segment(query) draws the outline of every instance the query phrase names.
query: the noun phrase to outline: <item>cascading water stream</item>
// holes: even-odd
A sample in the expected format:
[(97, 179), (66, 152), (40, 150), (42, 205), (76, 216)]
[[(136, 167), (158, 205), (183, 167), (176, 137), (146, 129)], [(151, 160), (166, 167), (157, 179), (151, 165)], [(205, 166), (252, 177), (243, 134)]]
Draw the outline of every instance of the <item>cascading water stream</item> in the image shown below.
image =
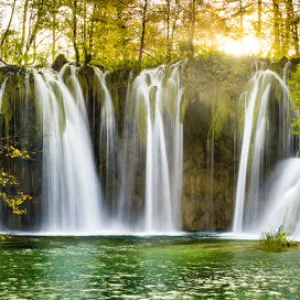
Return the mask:
[(40, 100), (40, 104), (43, 112), (43, 137), (44, 141), (43, 150), (43, 208), (41, 230), (49, 232), (66, 233), (78, 232), (90, 234), (94, 232), (99, 232), (103, 224), (103, 217), (101, 213), (102, 200), (101, 198), (100, 187), (96, 173), (88, 127), (82, 113), (83, 106), (78, 103), (69, 90), (62, 80), (62, 78), (50, 70), (44, 69), (42, 73), (34, 72), (35, 92), (35, 97)]
[[(73, 64), (64, 65), (60, 72), (45, 68), (40, 69), (26, 68), (19, 78), (21, 88), (13, 100), (17, 107), (13, 122), (7, 124), (8, 128), (20, 127), (20, 149), (26, 152), (28, 145), (26, 141), (30, 140), (31, 149), (37, 150), (39, 157), (33, 165), (41, 170), (33, 175), (24, 185), (30, 193), (33, 184), (36, 184), (40, 202), (37, 208), (42, 210), (36, 226), (42, 234), (97, 234), (108, 231), (114, 233), (123, 231), (166, 232), (181, 230), (182, 211), (181, 206), (183, 154), (183, 126), (181, 122), (181, 111), (183, 94), (182, 79), (183, 64), (179, 63), (171, 66), (162, 66), (156, 69), (144, 71), (128, 85), (124, 128), (121, 154), (117, 165), (117, 144), (118, 138), (114, 106), (106, 81), (106, 73), (95, 67), (84, 68)], [(26, 161), (19, 168), (23, 178), (33, 162)], [(0, 108), (3, 94), (10, 75), (4, 79), (0, 89)], [(102, 197), (100, 179), (105, 183), (105, 201)], [(10, 105), (11, 98), (7, 94), (5, 106)], [(99, 156), (99, 177), (96, 168), (96, 160)], [(91, 134), (95, 139), (92, 146)], [(15, 123), (19, 116), (21, 121)]]
[(275, 177), (272, 183), (272, 188), (269, 197), (269, 202), (264, 211), (264, 216), (258, 226), (256, 231), (263, 232), (268, 232), (276, 230), (280, 227), (286, 232), (291, 232), (293, 236), (300, 237), (300, 164), (300, 158), (291, 158), (284, 161), (278, 165), (275, 171)]
[[(119, 194), (119, 217), (118, 224), (129, 218), (124, 213), (128, 212), (128, 202), (132, 206), (136, 205), (129, 200), (135, 197), (136, 191), (136, 179), (142, 171), (145, 175), (144, 202), (144, 212), (140, 220), (138, 230), (145, 230), (149, 232), (173, 231), (181, 229), (181, 197), (183, 146), (183, 129), (180, 121), (182, 96), (183, 90), (181, 84), (181, 64), (177, 64), (170, 67), (163, 66), (156, 69), (143, 71), (134, 81), (128, 93), (126, 113), (125, 132), (125, 137), (133, 142), (123, 152), (124, 161), (128, 159), (132, 162), (131, 166), (125, 163), (124, 167), (129, 168), (128, 173), (122, 172), (121, 187)], [(145, 158), (145, 167), (136, 161), (136, 157)], [(131, 193), (126, 192), (127, 187)]]
[(146, 185), (146, 202), (145, 225), (147, 231), (157, 230), (163, 228), (167, 231), (172, 230), (171, 207), (170, 178), (167, 156), (166, 142), (162, 114), (162, 77), (163, 74), (159, 72), (157, 73), (150, 72), (150, 85), (157, 87), (156, 94), (154, 97), (154, 115), (152, 120), (151, 100), (150, 97), (145, 99), (147, 110), (147, 136)]
[[(286, 140), (279, 143), (278, 150), (278, 158), (287, 158), (289, 153), (288, 147), (282, 147), (282, 144), (286, 145), (290, 145), (290, 121), (288, 89), (284, 81), (274, 72), (268, 70), (266, 71), (259, 71), (250, 81), (249, 88), (244, 95), (245, 103), (245, 115), (243, 139), (237, 184), (236, 199), (233, 227), (233, 232), (241, 232), (246, 229), (248, 230), (257, 226), (258, 220), (261, 217), (262, 205), (260, 197), (266, 198), (266, 195), (262, 196), (260, 189), (263, 179), (265, 164), (265, 153), (268, 149), (270, 126), (270, 118), (268, 110), (268, 106), (270, 102), (270, 97), (271, 89), (277, 84), (280, 88), (282, 92), (281, 107), (284, 107), (284, 113), (280, 114), (279, 126), (283, 132), (281, 138)], [(249, 177), (249, 188), (247, 191), (247, 177)], [(249, 162), (251, 156), (251, 167), (249, 171)]]
[(169, 81), (170, 88), (175, 92), (173, 93), (178, 95), (177, 96), (174, 103), (176, 110), (176, 118), (171, 118), (171, 131), (174, 131), (173, 138), (173, 151), (170, 174), (171, 172), (171, 188), (172, 210), (172, 228), (175, 230), (182, 230), (182, 218), (181, 214), (182, 210), (181, 198), (182, 194), (182, 188), (183, 166), (183, 125), (181, 121), (181, 111), (182, 105), (183, 91), (181, 79), (183, 75), (181, 72), (184, 70), (179, 65), (175, 66)]
[[(177, 72), (180, 65), (175, 65), (165, 87), (163, 81), (165, 74), (160, 70), (148, 73), (150, 76), (150, 89), (156, 86), (156, 92), (154, 96), (143, 99), (150, 102), (146, 103), (148, 113), (147, 124), (147, 138), (146, 199), (145, 227), (147, 231), (160, 231), (158, 230), (169, 231), (178, 229), (178, 210), (178, 203), (181, 199), (181, 193), (172, 196), (172, 183), (174, 188), (174, 184), (181, 187), (181, 175), (182, 169), (170, 169), (177, 156), (182, 161), (182, 131), (182, 127), (178, 128), (180, 125), (180, 108), (182, 93), (180, 85), (180, 77)], [(162, 117), (166, 113), (172, 114), (172, 107), (175, 107), (175, 123), (172, 118)], [(172, 132), (175, 139), (168, 145), (167, 137), (172, 136)], [(151, 100), (154, 101), (154, 111), (151, 119)], [(168, 154), (172, 160), (168, 161)], [(168, 113), (163, 110), (170, 109)], [(174, 95), (174, 100), (169, 96)], [(172, 173), (175, 180), (172, 180)], [(173, 218), (177, 216), (177, 220)]]
[[(291, 132), (289, 121), (285, 124), (281, 124), (281, 130), (278, 132), (282, 150), (282, 158), (288, 158), (279, 163), (274, 172), (274, 176), (270, 180), (270, 191), (268, 196), (268, 200), (263, 212), (263, 216), (257, 226), (255, 231), (262, 232), (271, 232), (278, 231), (278, 229), (291, 233), (295, 238), (300, 238), (300, 164), (300, 159), (297, 157), (299, 153), (299, 139), (295, 138), (296, 137), (291, 138)], [(283, 116), (285, 116), (286, 120), (289, 120), (291, 113), (293, 119), (299, 119), (299, 109), (290, 112), (288, 107), (283, 103), (288, 103), (289, 95), (284, 93), (284, 98), (286, 98), (286, 102), (281, 103), (280, 110)], [(284, 80), (286, 83), (288, 76), (288, 71), (291, 65), (289, 61), (284, 68)], [(296, 152), (296, 157), (291, 157)]]
[(7, 76), (4, 80), (0, 88), (0, 110), (1, 112), (2, 104), (2, 100), (3, 94), (5, 90), (7, 82), (7, 81), (9, 78), (9, 76)]
[[(85, 102), (83, 92), (78, 79), (77, 74), (77, 69), (74, 65), (70, 64), (67, 64), (63, 66), (64, 67), (60, 70), (59, 74), (62, 79), (66, 78), (66, 82), (65, 82), (71, 93), (74, 98), (75, 102), (77, 105), (82, 116), (82, 117), (88, 126), (88, 120), (86, 110)], [(69, 70), (70, 74), (68, 76), (67, 72)]]
[(115, 113), (112, 99), (107, 86), (106, 81), (107, 72), (104, 73), (99, 69), (95, 67), (93, 69), (97, 79), (98, 84), (103, 92), (103, 104), (101, 108), (100, 135), (99, 143), (100, 155), (100, 161), (102, 156), (104, 156), (105, 164), (105, 197), (109, 208), (110, 214), (114, 214), (116, 211), (117, 204), (115, 203), (117, 198), (116, 193), (115, 183), (116, 177), (116, 149), (117, 137), (116, 124)]
[[(2, 105), (2, 100), (3, 94), (5, 90), (7, 82), (7, 81), (9, 78), (9, 76), (5, 78), (0, 88), (0, 111), (1, 113)], [(0, 231), (2, 228), (2, 221), (0, 217)], [(0, 212), (1, 214), (1, 209), (2, 205), (0, 205)]]
[(238, 232), (242, 230), (242, 226), (243, 218), (245, 197), (246, 187), (246, 175), (247, 171), (248, 159), (252, 129), (254, 110), (256, 96), (258, 89), (258, 82), (252, 78), (254, 82), (253, 90), (249, 98), (249, 102), (245, 112), (245, 119), (243, 141), (240, 161), (238, 178), (236, 196), (236, 200), (234, 216), (233, 229), (234, 232)]
[(118, 193), (118, 199), (117, 216), (115, 222), (115, 226), (117, 229), (124, 225), (126, 229), (132, 227), (131, 219), (133, 219), (131, 213), (134, 209), (134, 193), (136, 193), (135, 188), (135, 180), (139, 164), (139, 154), (141, 153), (137, 127), (138, 129), (138, 120), (135, 116), (139, 108), (139, 102), (135, 103), (133, 102), (131, 88), (131, 77), (127, 86), (126, 99), (126, 103), (124, 117), (124, 127), (122, 139), (122, 144), (123, 146), (121, 150), (119, 165), (118, 171), (120, 175), (120, 187)]
[[(181, 112), (183, 92), (182, 83), (182, 63), (144, 71), (128, 84), (122, 149), (117, 170), (116, 151), (117, 136), (116, 119), (113, 103), (106, 81), (106, 74), (97, 68), (89, 68), (87, 72), (71, 64), (67, 64), (57, 73), (50, 69), (27, 69), (23, 82), (25, 91), (19, 111), (21, 118), (29, 119), (28, 104), (33, 96), (36, 106), (33, 111), (40, 116), (43, 127), (43, 170), (42, 185), (43, 189), (41, 231), (58, 234), (96, 234), (110, 229), (114, 232), (128, 231), (161, 232), (177, 231), (181, 229), (181, 210), (183, 146), (183, 127), (181, 121)], [(266, 206), (271, 212), (276, 209), (274, 220), (300, 234), (300, 225), (295, 221), (288, 223), (288, 215), (293, 220), (298, 219), (294, 216), (298, 209), (298, 184), (295, 178), (298, 174), (289, 163), (281, 168), (285, 174), (286, 167), (293, 175), (277, 194), (283, 197), (289, 205), (283, 207), (279, 200), (274, 201), (266, 196), (266, 200), (261, 200), (267, 179), (268, 157), (272, 153), (275, 162), (289, 157), (291, 153), (290, 106), (287, 85), (272, 71), (260, 71), (250, 80), (249, 89), (244, 93), (245, 107), (245, 117), (243, 141), (237, 188), (234, 224), (233, 228), (235, 232), (257, 228), (266, 228), (275, 223), (266, 218), (268, 225), (260, 221)], [(97, 115), (93, 120), (98, 129), (93, 133), (100, 137), (95, 142), (99, 147), (100, 174), (105, 184), (105, 202), (101, 195), (101, 188), (90, 136), (90, 124), (86, 106), (87, 101), (81, 83), (81, 75), (88, 80), (92, 79), (97, 88), (96, 92), (88, 85), (83, 85), (91, 97), (91, 90), (98, 104), (90, 110), (97, 108)], [(280, 112), (277, 123), (279, 135), (275, 151), (271, 146), (272, 119), (271, 106), (277, 107)], [(31, 132), (27, 130), (27, 121), (22, 120), (21, 138), (27, 139)], [(7, 76), (0, 87), (0, 106), (7, 81)], [(211, 185), (213, 183), (214, 153), (210, 160), (211, 173)], [(275, 97), (275, 86), (280, 88), (280, 92)], [(114, 194), (119, 183), (118, 195)], [(285, 210), (284, 216), (277, 212)], [(276, 98), (281, 93), (280, 101)], [(34, 93), (30, 90), (34, 85)], [(281, 186), (279, 180), (276, 185)]]

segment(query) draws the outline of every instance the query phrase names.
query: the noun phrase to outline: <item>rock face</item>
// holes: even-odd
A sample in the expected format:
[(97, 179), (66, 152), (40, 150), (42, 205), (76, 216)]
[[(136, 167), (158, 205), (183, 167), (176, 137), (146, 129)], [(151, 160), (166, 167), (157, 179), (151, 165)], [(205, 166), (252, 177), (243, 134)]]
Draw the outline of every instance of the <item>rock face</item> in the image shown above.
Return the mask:
[(60, 70), (63, 66), (64, 65), (68, 62), (64, 54), (59, 54), (55, 59), (52, 65), (52, 68), (57, 71), (61, 71)]
[[(3, 77), (8, 73), (11, 75), (6, 82), (6, 87), (2, 96), (0, 122), (0, 158), (1, 172), (7, 172), (15, 177), (17, 185), (11, 185), (1, 186), (1, 192), (5, 192), (11, 197), (15, 199), (19, 197), (18, 191), (32, 196), (33, 200), (25, 202), (22, 208), (27, 210), (26, 214), (20, 215), (12, 214), (10, 209), (1, 202), (0, 211), (2, 210), (1, 218), (3, 226), (13, 229), (32, 228), (38, 223), (40, 212), (40, 206), (42, 199), (42, 150), (43, 144), (41, 123), (36, 113), (38, 106), (37, 101), (33, 94), (33, 81), (30, 74), (25, 74), (24, 70), (15, 67), (7, 66), (0, 69), (0, 78)], [(31, 157), (24, 159), (12, 155), (13, 148), (22, 151), (28, 151)], [(29, 86), (28, 93), (25, 92), (25, 85)]]
[[(229, 230), (232, 224), (237, 173), (243, 126), (243, 106), (239, 104), (239, 99), (255, 69), (254, 59), (245, 58), (237, 59), (216, 55), (212, 55), (186, 63), (184, 70), (184, 88), (183, 113), (184, 135), (183, 189), (182, 202), (183, 229), (190, 231), (209, 230)], [(18, 71), (16, 77), (17, 82), (9, 81), (10, 91), (5, 92), (1, 118), (1, 138), (14, 137), (18, 139), (20, 135), (27, 139), (34, 136), (37, 142), (30, 144), (30, 149), (37, 152), (36, 159), (27, 162), (13, 161), (2, 155), (0, 159), (2, 166), (13, 168), (18, 174), (24, 190), (34, 195), (34, 200), (26, 206), (29, 213), (25, 216), (12, 216), (8, 208), (2, 207), (2, 219), (9, 228), (33, 227), (38, 223), (42, 191), (41, 183), (42, 155), (42, 142), (38, 120), (30, 119), (28, 132), (20, 132), (20, 128), (27, 124), (22, 124), (19, 105), (24, 105), (24, 73)], [(87, 111), (89, 118), (95, 153), (99, 153), (99, 127), (101, 115), (101, 90), (95, 90), (93, 85), (94, 81), (92, 68), (82, 67), (78, 74), (87, 102)], [(112, 95), (118, 121), (119, 137), (122, 131), (126, 97), (126, 89), (129, 78), (129, 73), (120, 71), (109, 75), (107, 79), (109, 88)], [(61, 55), (54, 61), (53, 68), (58, 71), (66, 62), (65, 56)], [(32, 91), (29, 96), (30, 100), (29, 113), (34, 112), (34, 96)], [(97, 156), (97, 167), (100, 172), (104, 172), (101, 159)], [(4, 66), (0, 71), (1, 84), (7, 71)], [(141, 203), (139, 193), (133, 201)], [(137, 182), (144, 182), (140, 173)], [(15, 146), (29, 147), (21, 142)], [(276, 69), (281, 70), (281, 65), (276, 63)], [(2, 138), (2, 147), (6, 142)], [(30, 78), (30, 85), (34, 84)]]
[(190, 231), (209, 230), (230, 230), (233, 216), (235, 191), (235, 182), (237, 174), (239, 149), (241, 140), (240, 136), (242, 124), (239, 112), (239, 97), (252, 73), (253, 63), (251, 59), (234, 60), (226, 57), (212, 56), (197, 61), (188, 63), (185, 69), (185, 101), (187, 105), (184, 120), (184, 157), (183, 202), (183, 217), (185, 229)]

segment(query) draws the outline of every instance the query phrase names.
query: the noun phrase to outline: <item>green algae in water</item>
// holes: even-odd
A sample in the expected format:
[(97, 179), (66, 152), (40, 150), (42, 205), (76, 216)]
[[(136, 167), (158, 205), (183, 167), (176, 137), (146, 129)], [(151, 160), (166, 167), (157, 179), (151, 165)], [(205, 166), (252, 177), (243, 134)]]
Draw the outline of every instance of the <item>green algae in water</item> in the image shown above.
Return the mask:
[(69, 238), (51, 237), (45, 238), (29, 237), (18, 237), (2, 243), (0, 247), (0, 299), (7, 299), (296, 299), (300, 292), (299, 280), (300, 274), (299, 249), (281, 253), (267, 253), (258, 249), (255, 242), (237, 242), (206, 239), (193, 236), (181, 237), (105, 237)]

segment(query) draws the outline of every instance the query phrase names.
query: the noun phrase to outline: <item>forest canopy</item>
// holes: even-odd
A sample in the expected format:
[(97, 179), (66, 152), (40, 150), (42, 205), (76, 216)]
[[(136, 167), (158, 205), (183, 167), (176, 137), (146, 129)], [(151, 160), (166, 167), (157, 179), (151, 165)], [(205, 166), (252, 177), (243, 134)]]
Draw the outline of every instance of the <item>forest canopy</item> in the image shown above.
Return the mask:
[(96, 0), (0, 0), (0, 58), (7, 63), (25, 65), (39, 64), (44, 65), (51, 63), (57, 54), (63, 53), (71, 60), (103, 65), (112, 70), (124, 65), (139, 68), (156, 64), (167, 63), (213, 52), (224, 52), (237, 55), (251, 55), (277, 57), (299, 55), (299, 41), (300, 1), (296, 0)]

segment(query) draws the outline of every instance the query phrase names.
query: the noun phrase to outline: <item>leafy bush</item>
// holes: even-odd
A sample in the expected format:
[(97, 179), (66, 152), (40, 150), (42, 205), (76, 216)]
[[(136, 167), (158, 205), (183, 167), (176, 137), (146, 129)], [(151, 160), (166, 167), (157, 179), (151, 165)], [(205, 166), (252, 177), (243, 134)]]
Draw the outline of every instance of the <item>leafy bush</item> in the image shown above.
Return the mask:
[(11, 238), (11, 236), (7, 235), (0, 235), (0, 242), (3, 241), (10, 240)]
[(261, 240), (260, 241), (260, 245), (264, 250), (277, 251), (277, 252), (285, 250), (292, 247), (298, 247), (298, 242), (292, 241), (294, 240), (289, 239), (290, 235), (290, 233), (282, 231), (279, 228), (279, 230), (275, 232), (271, 232), (264, 234)]

